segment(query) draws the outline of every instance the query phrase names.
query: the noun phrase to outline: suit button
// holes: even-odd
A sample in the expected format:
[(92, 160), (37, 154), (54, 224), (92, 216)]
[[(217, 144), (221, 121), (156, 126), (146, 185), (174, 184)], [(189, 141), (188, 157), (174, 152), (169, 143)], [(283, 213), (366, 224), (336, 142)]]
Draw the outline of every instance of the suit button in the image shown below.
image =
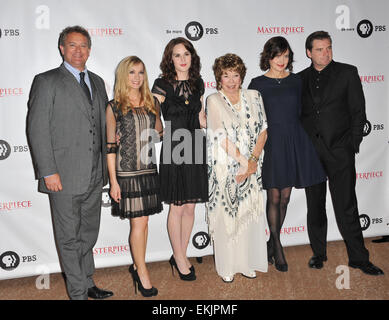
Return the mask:
[(91, 133), (92, 133), (92, 130), (88, 131)]
[(316, 113), (319, 114), (320, 114), (320, 110), (317, 110)]

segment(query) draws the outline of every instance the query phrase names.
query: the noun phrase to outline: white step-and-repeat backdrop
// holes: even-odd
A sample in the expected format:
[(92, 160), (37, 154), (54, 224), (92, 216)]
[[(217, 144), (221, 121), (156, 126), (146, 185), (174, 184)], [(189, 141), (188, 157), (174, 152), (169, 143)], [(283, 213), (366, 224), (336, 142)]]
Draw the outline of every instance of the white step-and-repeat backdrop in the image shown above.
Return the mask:
[[(26, 120), (28, 96), (34, 75), (59, 66), (62, 61), (57, 46), (59, 33), (67, 26), (79, 24), (88, 29), (92, 37), (92, 50), (87, 66), (105, 79), (108, 96), (112, 98), (115, 68), (121, 59), (130, 55), (137, 55), (145, 62), (151, 84), (160, 74), (159, 65), (165, 45), (173, 37), (182, 36), (191, 39), (201, 58), (203, 77), (206, 89), (205, 97), (216, 90), (212, 67), (215, 58), (228, 52), (237, 53), (249, 68), (243, 87), (247, 87), (250, 79), (261, 74), (259, 67), (259, 55), (265, 42), (271, 37), (279, 35), (286, 37), (295, 53), (294, 71), (298, 72), (311, 64), (304, 51), (305, 38), (313, 31), (327, 30), (333, 38), (334, 60), (352, 64), (358, 67), (366, 98), (368, 123), (365, 128), (365, 136), (357, 161), (357, 191), (361, 222), (365, 237), (389, 234), (388, 165), (388, 86), (387, 79), (389, 64), (389, 2), (385, 0), (306, 0), (290, 1), (244, 0), (240, 1), (224, 0), (205, 1), (151, 0), (144, 1), (122, 0), (101, 1), (85, 0), (2, 0), (0, 8), (0, 279), (12, 278), (58, 272), (60, 268), (54, 240), (48, 197), (38, 192), (26, 137)], [(96, 268), (129, 264), (131, 260), (128, 242), (129, 222), (111, 216), (108, 186), (104, 188), (101, 226), (98, 241), (94, 249)], [(305, 191), (294, 189), (282, 233), (282, 241), (286, 246), (308, 243), (306, 220)], [(166, 228), (168, 207), (161, 214), (150, 217), (147, 261), (168, 260), (171, 250)], [(212, 254), (212, 247), (209, 242), (204, 205), (198, 205), (189, 256), (197, 257)], [(341, 239), (335, 220), (331, 202), (328, 198), (327, 205), (329, 220), (328, 241)]]

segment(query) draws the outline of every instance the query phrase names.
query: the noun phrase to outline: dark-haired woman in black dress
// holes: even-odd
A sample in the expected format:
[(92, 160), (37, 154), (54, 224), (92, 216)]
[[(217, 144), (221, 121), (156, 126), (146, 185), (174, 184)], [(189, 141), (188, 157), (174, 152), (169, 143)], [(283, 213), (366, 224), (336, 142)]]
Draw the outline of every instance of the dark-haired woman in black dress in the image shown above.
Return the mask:
[(205, 134), (200, 129), (206, 126), (205, 114), (202, 105), (202, 98), (204, 91), (204, 84), (200, 74), (200, 60), (192, 44), (184, 38), (175, 38), (168, 43), (165, 49), (160, 67), (162, 71), (161, 77), (155, 80), (152, 92), (160, 102), (165, 125), (165, 131), (162, 145), (159, 168), (161, 195), (161, 200), (170, 205), (168, 220), (168, 231), (173, 250), (173, 255), (169, 261), (172, 267), (176, 268), (182, 280), (191, 281), (196, 279), (194, 268), (189, 261), (186, 254), (194, 221), (194, 213), (196, 203), (208, 202), (208, 187)]
[(267, 190), (267, 202), (266, 206), (267, 216), (270, 232), (270, 237), (268, 243), (268, 259), (271, 264), (275, 262), (276, 269), (283, 272), (287, 271), (288, 267), (280, 240), (280, 231), (285, 218), (292, 188), (302, 188), (322, 182), (326, 180), (326, 176), (319, 159), (308, 136), (305, 132), (300, 122), (302, 81), (299, 76), (292, 73), (293, 53), (286, 39), (282, 37), (273, 37), (267, 41), (261, 54), (260, 68), (264, 71), (268, 71), (263, 75), (253, 79), (248, 88), (258, 90), (262, 96), (268, 123), (268, 138), (264, 148), (265, 152), (262, 171), (263, 183), (263, 188)]

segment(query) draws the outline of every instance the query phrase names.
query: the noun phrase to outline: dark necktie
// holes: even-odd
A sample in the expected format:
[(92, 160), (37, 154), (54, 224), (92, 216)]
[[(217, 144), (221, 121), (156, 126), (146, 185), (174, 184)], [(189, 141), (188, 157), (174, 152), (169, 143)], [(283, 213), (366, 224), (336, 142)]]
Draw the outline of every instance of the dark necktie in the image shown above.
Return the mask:
[(80, 84), (83, 90), (87, 97), (90, 104), (92, 105), (92, 101), (90, 92), (88, 87), (84, 79), (85, 78), (85, 74), (84, 72), (80, 72)]

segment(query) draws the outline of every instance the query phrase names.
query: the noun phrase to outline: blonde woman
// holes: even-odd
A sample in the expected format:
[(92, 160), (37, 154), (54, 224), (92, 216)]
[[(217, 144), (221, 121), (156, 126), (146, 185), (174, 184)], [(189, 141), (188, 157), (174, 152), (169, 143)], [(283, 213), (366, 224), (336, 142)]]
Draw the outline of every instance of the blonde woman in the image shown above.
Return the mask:
[[(159, 114), (159, 101), (153, 97), (149, 89), (147, 75), (144, 63), (138, 57), (130, 56), (122, 60), (117, 67), (114, 94), (114, 99), (109, 102), (106, 110), (107, 128), (107, 159), (110, 183), (110, 194), (113, 200), (113, 215), (129, 219), (131, 228), (129, 242), (134, 263), (129, 269), (134, 281), (135, 291), (137, 287), (144, 297), (150, 297), (158, 294), (158, 290), (152, 286), (145, 262), (145, 258), (148, 230), (148, 216), (162, 211), (162, 205), (160, 201), (158, 175), (156, 165), (154, 143), (158, 134), (162, 132), (162, 125)], [(115, 136), (120, 136), (120, 142), (118, 147)]]

